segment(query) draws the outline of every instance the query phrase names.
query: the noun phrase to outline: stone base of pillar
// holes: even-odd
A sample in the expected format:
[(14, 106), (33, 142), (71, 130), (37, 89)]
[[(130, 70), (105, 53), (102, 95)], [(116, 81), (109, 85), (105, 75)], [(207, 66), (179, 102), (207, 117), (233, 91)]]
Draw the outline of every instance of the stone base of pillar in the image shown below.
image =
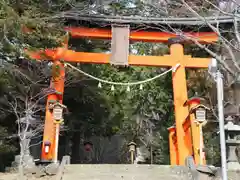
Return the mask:
[[(23, 165), (24, 170), (27, 172), (34, 172), (36, 171), (36, 167), (33, 157), (30, 155), (24, 155), (24, 157), (22, 157)], [(15, 158), (16, 159), (12, 162), (12, 166), (11, 169), (16, 171), (16, 169), (17, 171), (20, 164), (20, 159), (21, 159), (20, 155), (16, 155)]]
[[(59, 167), (59, 163), (53, 163), (46, 165), (48, 166), (42, 165), (37, 166), (34, 161), (33, 157), (30, 155), (26, 155), (22, 158), (23, 164), (23, 169), (24, 175), (28, 176), (32, 176), (32, 175), (38, 178), (45, 176), (49, 176), (56, 175), (57, 172)], [(16, 155), (18, 156), (15, 156), (15, 160), (12, 163), (12, 167), (10, 168), (8, 168), (8, 172), (17, 172), (19, 171), (20, 159), (21, 158), (20, 155)]]

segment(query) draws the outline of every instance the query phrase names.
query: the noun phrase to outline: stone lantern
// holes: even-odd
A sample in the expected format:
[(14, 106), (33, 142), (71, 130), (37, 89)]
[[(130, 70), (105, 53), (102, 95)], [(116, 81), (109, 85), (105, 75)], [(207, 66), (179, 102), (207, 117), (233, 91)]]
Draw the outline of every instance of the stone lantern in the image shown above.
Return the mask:
[(61, 124), (63, 121), (63, 113), (66, 108), (66, 106), (58, 102), (50, 102), (49, 104), (49, 108), (52, 112), (53, 116), (53, 118), (56, 124)]
[(136, 143), (132, 142), (131, 141), (128, 145), (130, 154), (131, 156), (131, 162), (133, 165), (134, 161), (134, 157), (136, 149)]
[(235, 125), (233, 122), (234, 119), (230, 116), (229, 115), (226, 119), (227, 123), (225, 126), (226, 139), (227, 151), (228, 156), (227, 157), (227, 161), (228, 169), (231, 170), (240, 170), (240, 166), (237, 155), (237, 146), (239, 146), (240, 144), (240, 140), (237, 139), (237, 138), (240, 134), (240, 127), (239, 125)]
[(188, 105), (189, 107), (190, 112), (188, 113), (192, 114), (191, 113), (195, 115), (195, 121), (204, 126), (207, 122), (207, 114), (209, 110), (210, 112), (210, 109), (204, 105), (200, 103), (202, 102), (200, 101), (203, 101), (203, 99), (199, 97), (193, 97), (191, 98), (184, 103), (184, 105)]
[(200, 104), (197, 106), (193, 109), (191, 109), (195, 111), (194, 112), (196, 120), (197, 121), (202, 124), (203, 123), (205, 123), (207, 119), (207, 110), (209, 111), (211, 110), (207, 107), (201, 104)]

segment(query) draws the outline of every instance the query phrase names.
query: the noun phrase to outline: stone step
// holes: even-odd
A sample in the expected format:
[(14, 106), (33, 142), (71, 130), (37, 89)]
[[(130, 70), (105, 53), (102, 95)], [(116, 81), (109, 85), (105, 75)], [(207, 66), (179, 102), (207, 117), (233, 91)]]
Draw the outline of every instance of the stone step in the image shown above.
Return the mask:
[(18, 174), (14, 173), (0, 173), (0, 180), (17, 180), (18, 178)]
[[(19, 174), (15, 173), (0, 173), (0, 180), (21, 180), (23, 179), (20, 179)], [(53, 176), (36, 177), (34, 175), (30, 176), (27, 176), (25, 175), (23, 180), (55, 180), (57, 179)]]
[(149, 165), (112, 165), (103, 164), (99, 165), (69, 165), (65, 167), (64, 175), (63, 176), (63, 180), (76, 180), (74, 179), (89, 180), (108, 180), (113, 179), (120, 180), (134, 180), (132, 179), (145, 180), (150, 179), (155, 180), (159, 179), (158, 180), (162, 179), (167, 180), (178, 180), (182, 179), (191, 178), (191, 175), (186, 167), (173, 167), (169, 166)]
[[(151, 165), (112, 165), (108, 164), (90, 165), (68, 165), (65, 167), (64, 174), (62, 180), (80, 180), (78, 179), (85, 180), (110, 180), (114, 179), (119, 180), (161, 180), (161, 179), (166, 180), (193, 180), (193, 179), (192, 174), (187, 167), (183, 166), (173, 166)], [(217, 177), (210, 177), (206, 174), (201, 174), (198, 178), (194, 180), (221, 180), (220, 176), (221, 172), (219, 168)], [(234, 180), (240, 180), (240, 171), (228, 171), (229, 179)]]
[[(189, 172), (188, 168), (184, 166), (172, 166), (150, 165), (114, 165), (102, 164), (100, 165), (66, 165), (62, 179), (63, 180), (122, 180), (179, 180), (221, 180), (220, 176), (221, 172), (219, 168), (217, 177), (209, 177), (205, 174), (201, 174), (197, 179), (193, 179), (191, 172)], [(0, 180), (19, 180), (19, 175), (16, 173), (0, 173)], [(240, 180), (240, 170), (236, 171), (228, 171), (228, 180)], [(32, 176), (27, 176), (27, 180), (57, 180), (55, 176), (46, 176), (39, 178)]]

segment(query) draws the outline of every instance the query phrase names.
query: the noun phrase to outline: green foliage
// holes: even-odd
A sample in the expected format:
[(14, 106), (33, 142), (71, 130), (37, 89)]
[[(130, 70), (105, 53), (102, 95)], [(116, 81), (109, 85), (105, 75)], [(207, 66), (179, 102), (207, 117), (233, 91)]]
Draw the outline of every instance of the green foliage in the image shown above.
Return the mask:
[(46, 9), (38, 0), (32, 1), (25, 0), (20, 3), (18, 0), (14, 1), (8, 0), (0, 0), (0, 40), (1, 38), (0, 47), (0, 52), (4, 53), (6, 57), (7, 56), (12, 58), (16, 56), (23, 55), (26, 48), (30, 49), (52, 47), (60, 46), (59, 45), (63, 39), (61, 38), (64, 34), (64, 32), (60, 30), (63, 29), (61, 20), (56, 20), (56, 18), (52, 18), (53, 15), (56, 15), (57, 12), (52, 12), (54, 5), (49, 6), (49, 4)]
[(9, 136), (9, 135), (6, 128), (0, 126), (0, 155), (7, 153), (14, 152), (16, 151), (16, 147), (15, 147), (9, 142), (5, 139), (5, 138)]
[[(155, 80), (142, 85), (144, 90), (140, 90), (139, 85), (130, 87), (130, 92), (128, 92), (126, 86), (115, 86), (115, 90), (111, 92), (111, 85), (102, 84), (102, 89), (96, 89), (99, 95), (105, 99), (106, 104), (100, 104), (109, 109), (108, 117), (105, 116), (104, 122), (109, 124), (112, 128), (110, 130), (111, 134), (118, 133), (122, 134), (129, 142), (133, 140), (137, 142), (141, 143), (140, 139), (144, 138), (145, 143), (153, 147), (154, 155), (154, 163), (167, 164), (170, 158), (166, 158), (168, 153), (168, 134), (167, 127), (170, 127), (173, 123), (173, 112), (171, 75), (169, 74)], [(134, 82), (149, 79), (167, 70), (164, 69), (141, 67), (129, 67), (126, 69), (118, 68), (107, 65), (82, 65), (81, 67), (84, 71), (89, 72), (93, 75), (110, 81), (119, 82)], [(155, 55), (160, 55), (167, 49), (159, 49), (152, 47), (155, 45), (146, 44), (142, 44), (135, 44), (134, 48), (139, 52), (151, 54), (154, 49)], [(153, 134), (146, 137), (146, 126), (140, 127), (136, 119), (139, 116), (153, 125), (152, 130)], [(97, 82), (95, 82), (91, 88), (97, 87)]]
[(214, 165), (218, 167), (221, 165), (221, 161), (220, 148), (219, 137), (214, 135), (212, 132), (205, 132), (204, 135), (204, 142), (206, 150), (206, 159), (208, 164), (210, 164)]

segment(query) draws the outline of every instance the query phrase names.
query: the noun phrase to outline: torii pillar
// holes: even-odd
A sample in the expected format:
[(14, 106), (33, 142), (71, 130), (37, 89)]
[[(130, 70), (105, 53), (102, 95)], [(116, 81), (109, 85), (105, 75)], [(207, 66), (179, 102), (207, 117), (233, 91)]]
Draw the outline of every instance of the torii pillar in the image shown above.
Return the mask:
[(52, 67), (52, 77), (50, 85), (50, 88), (54, 90), (55, 91), (48, 95), (47, 100), (45, 116), (45, 120), (44, 131), (42, 149), (41, 158), (42, 162), (55, 162), (55, 164), (58, 160), (58, 142), (60, 129), (60, 125), (56, 123), (54, 123), (53, 113), (50, 109), (49, 107), (50, 103), (54, 103), (53, 104), (58, 102), (62, 104), (63, 102), (64, 85), (65, 79), (65, 71), (64, 64), (59, 60), (63, 53), (64, 53), (63, 49), (59, 49), (52, 57), (53, 64)]
[(172, 75), (173, 91), (174, 101), (175, 113), (175, 117), (176, 135), (178, 147), (179, 164), (184, 166), (185, 162), (185, 158), (190, 155), (192, 155), (191, 149), (189, 147), (189, 141), (185, 141), (191, 139), (191, 134), (186, 133), (183, 126), (185, 119), (184, 117), (187, 117), (189, 113), (188, 109), (189, 108), (184, 106), (184, 103), (188, 100), (187, 91), (187, 84), (186, 80), (185, 67), (184, 65), (186, 61), (186, 56), (185, 58), (184, 53), (183, 46), (179, 44), (172, 44), (170, 48), (170, 54), (172, 59), (177, 61), (180, 65)]

